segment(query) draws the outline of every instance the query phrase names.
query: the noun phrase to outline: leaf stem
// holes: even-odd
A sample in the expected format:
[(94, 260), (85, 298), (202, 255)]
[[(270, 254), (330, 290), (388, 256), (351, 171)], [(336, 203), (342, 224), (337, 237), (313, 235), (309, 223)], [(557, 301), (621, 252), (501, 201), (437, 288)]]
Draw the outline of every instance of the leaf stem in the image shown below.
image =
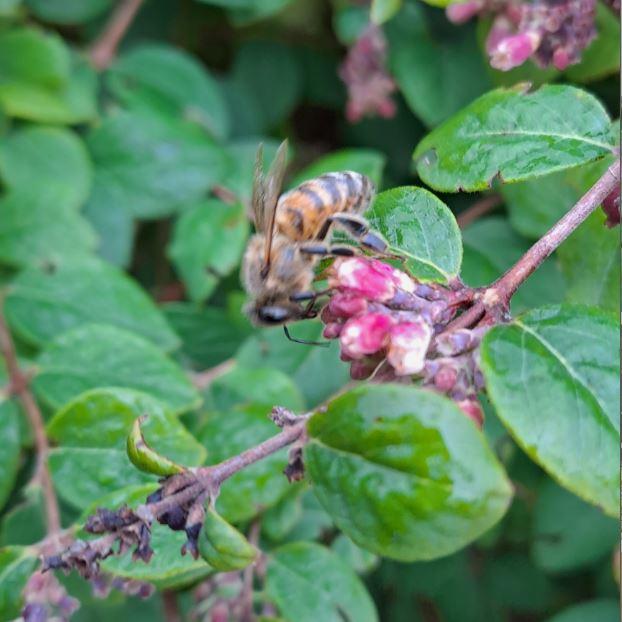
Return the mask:
[(34, 435), (36, 455), (37, 461), (33, 481), (40, 484), (43, 492), (46, 514), (47, 534), (52, 536), (60, 532), (61, 526), (59, 507), (48, 466), (47, 461), (49, 446), (45, 431), (45, 425), (39, 408), (29, 388), (29, 377), (20, 369), (14, 343), (3, 314), (0, 308), (0, 351), (5, 361), (9, 378), (9, 392), (19, 399)]
[(522, 256), (519, 261), (490, 286), (480, 293), (475, 304), (447, 326), (446, 331), (471, 327), (476, 323), (492, 308), (506, 307), (514, 294), (524, 282), (568, 237), (585, 220), (620, 183), (620, 161), (618, 158), (599, 179), (555, 225)]
[(120, 0), (113, 11), (101, 34), (95, 41), (91, 47), (89, 55), (95, 68), (101, 71), (107, 68), (112, 62), (116, 54), (117, 49), (122, 39), (142, 5), (143, 0)]
[(502, 196), (497, 193), (484, 196), (475, 202), (456, 217), (457, 222), (460, 229), (464, 229), (473, 222), (490, 212), (502, 204)]

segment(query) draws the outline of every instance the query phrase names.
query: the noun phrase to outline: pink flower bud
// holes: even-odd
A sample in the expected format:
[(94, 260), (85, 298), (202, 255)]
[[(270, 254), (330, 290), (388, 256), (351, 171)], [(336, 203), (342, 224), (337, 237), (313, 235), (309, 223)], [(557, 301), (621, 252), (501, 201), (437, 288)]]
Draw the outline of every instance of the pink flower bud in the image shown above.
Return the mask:
[(565, 70), (572, 62), (571, 58), (567, 50), (563, 48), (559, 48), (554, 51), (552, 60), (554, 67), (560, 71)]
[(370, 313), (357, 318), (352, 318), (345, 323), (340, 335), (340, 341), (343, 355), (344, 354), (352, 359), (359, 359), (366, 355), (374, 354), (384, 348), (388, 340), (389, 333), (394, 321), (390, 316), (379, 313)]
[(468, 21), (482, 10), (483, 6), (483, 2), (476, 0), (472, 0), (468, 1), (451, 4), (446, 8), (446, 15), (449, 21), (455, 24), (462, 24)]
[(367, 300), (361, 296), (353, 295), (349, 293), (333, 295), (328, 304), (329, 313), (336, 318), (348, 318), (362, 314), (367, 310)]
[(354, 257), (335, 261), (333, 265), (333, 274), (329, 279), (329, 285), (343, 292), (364, 297), (368, 299), (381, 302), (391, 299), (395, 293), (396, 289), (392, 276), (392, 266), (360, 257)]
[(607, 219), (605, 225), (610, 228), (620, 224), (620, 187), (618, 186), (603, 200), (602, 208), (607, 216)]
[(325, 326), (322, 333), (324, 338), (329, 339), (334, 339), (340, 336), (343, 326), (343, 324), (335, 322), (325, 324)]
[(500, 40), (491, 52), (491, 65), (497, 69), (507, 71), (524, 63), (537, 49), (541, 40), (540, 34), (531, 31), (508, 36)]
[(474, 399), (465, 399), (457, 402), (458, 407), (471, 419), (472, 419), (479, 428), (482, 428), (484, 419), (484, 414), (480, 404), (479, 403), (476, 398)]
[(394, 326), (391, 330), (387, 359), (398, 376), (415, 374), (423, 370), (426, 356), (433, 332), (432, 327), (421, 319), (415, 320)]
[(457, 381), (458, 375), (456, 369), (448, 365), (443, 365), (434, 377), (434, 385), (440, 392), (447, 393), (453, 389)]

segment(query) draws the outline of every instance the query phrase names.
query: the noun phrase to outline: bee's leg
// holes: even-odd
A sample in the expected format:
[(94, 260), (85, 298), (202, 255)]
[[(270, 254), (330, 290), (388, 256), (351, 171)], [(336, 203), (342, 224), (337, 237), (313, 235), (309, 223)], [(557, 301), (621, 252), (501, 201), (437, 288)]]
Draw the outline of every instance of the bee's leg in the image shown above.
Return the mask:
[(330, 223), (334, 224), (359, 243), (363, 247), (377, 254), (387, 254), (388, 244), (378, 233), (370, 230), (369, 225), (365, 219), (359, 216), (343, 212), (334, 214), (327, 219)]
[(312, 255), (331, 256), (352, 256), (356, 255), (356, 251), (354, 248), (347, 246), (329, 246), (325, 244), (307, 244), (298, 248), (301, 253)]
[(298, 339), (293, 337), (290, 333), (287, 325), (283, 325), (283, 329), (287, 339), (293, 342), (306, 345), (312, 345), (326, 347), (330, 346), (330, 342), (326, 341), (319, 342), (317, 341), (310, 341)]

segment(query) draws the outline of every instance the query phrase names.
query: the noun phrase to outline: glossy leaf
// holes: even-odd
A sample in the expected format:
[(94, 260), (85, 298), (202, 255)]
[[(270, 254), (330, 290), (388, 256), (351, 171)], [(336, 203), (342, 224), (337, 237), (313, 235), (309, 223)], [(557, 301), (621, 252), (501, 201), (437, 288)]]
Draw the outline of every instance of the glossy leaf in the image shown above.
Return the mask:
[(502, 517), (510, 503), (511, 491), (508, 480), (482, 435), (468, 418), (448, 399), (432, 392), (400, 385), (372, 385), (359, 387), (342, 395), (331, 402), (325, 412), (316, 412), (308, 423), (309, 441), (305, 448), (305, 465), (316, 494), (339, 528), (359, 546), (383, 556), (406, 561), (433, 559), (456, 551), (486, 531)]
[(101, 261), (91, 260), (62, 265), (55, 269), (33, 268), (22, 272), (13, 282), (5, 303), (5, 313), (10, 326), (21, 339), (34, 346), (44, 346), (66, 331), (88, 323), (101, 322), (132, 331), (169, 350), (175, 348), (180, 342), (150, 298), (133, 280), (117, 269)]
[(201, 400), (180, 368), (162, 353), (158, 348), (137, 335), (108, 325), (88, 324), (64, 333), (44, 349), (38, 361), (40, 371), (33, 384), (39, 397), (53, 408), (58, 408), (84, 391), (95, 388), (114, 386), (130, 388), (142, 391), (160, 399), (175, 412), (182, 412), (197, 406)]
[(591, 95), (575, 87), (556, 85), (544, 86), (534, 92), (525, 92), (523, 84), (511, 89), (498, 89), (485, 94), (434, 130), (418, 144), (414, 154), (417, 170), (421, 178), (434, 189), (449, 192), (482, 190), (490, 186), (497, 177), (505, 184), (543, 175), (598, 159), (611, 152), (613, 138), (606, 109)]
[(495, 327), (484, 338), (481, 349), (482, 365), (488, 392), (499, 416), (516, 440), (529, 455), (565, 487), (586, 500), (599, 506), (608, 514), (617, 515), (619, 505), (619, 360), (612, 345), (619, 341), (618, 327), (614, 316), (592, 308), (563, 305), (536, 309), (518, 318), (508, 325)]
[(379, 619), (374, 604), (365, 588), (352, 569), (333, 552), (315, 543), (299, 542), (285, 545), (271, 552), (268, 558), (266, 582), (266, 591), (286, 619), (298, 622), (316, 622), (318, 611), (322, 612), (322, 622), (343, 622), (343, 620), (355, 620), (359, 622), (373, 622)]
[(21, 416), (16, 403), (10, 400), (0, 401), (0, 437), (2, 441), (0, 444), (0, 509), (2, 509), (12, 490), (16, 479), (19, 466), (20, 450), (21, 452), (19, 417)]
[(558, 252), (561, 270), (565, 278), (567, 286), (566, 298), (569, 302), (594, 305), (615, 311), (619, 310), (620, 304), (620, 243), (619, 228), (608, 229), (604, 223), (605, 218), (601, 211), (597, 210), (561, 245)]
[(570, 606), (549, 619), (545, 622), (585, 622), (589, 620), (596, 622), (618, 622), (620, 618), (620, 607), (618, 602), (614, 599), (599, 599)]
[(24, 0), (32, 14), (44, 21), (58, 24), (67, 25), (80, 24), (96, 18), (112, 6), (112, 0)]
[(221, 175), (225, 162), (224, 150), (199, 127), (192, 123), (143, 111), (142, 113), (132, 112), (122, 112), (109, 116), (87, 136), (87, 143), (96, 168), (94, 193), (97, 201), (123, 205), (125, 210), (138, 217), (145, 218), (159, 217), (172, 213), (181, 206), (202, 196)]
[[(215, 509), (229, 522), (238, 523), (252, 518), (259, 512), (277, 503), (287, 491), (289, 484), (282, 472), (287, 463), (285, 450), (281, 450), (250, 466), (235, 474), (223, 485), (215, 504)], [(278, 433), (278, 429), (268, 418), (270, 407), (254, 405), (234, 408), (226, 414), (214, 414), (209, 416), (207, 421), (197, 436), (208, 451), (208, 463), (214, 464), (236, 455)]]
[[(67, 129), (39, 126), (31, 126), (11, 133), (0, 141), (0, 175), (7, 190), (19, 191), (35, 184), (50, 203), (56, 204), (55, 209), (63, 208), (68, 210), (79, 209), (87, 199), (91, 187), (92, 167), (86, 148), (77, 135)], [(36, 180), (32, 178), (33, 166), (37, 171)]]
[(372, 207), (366, 214), (371, 226), (382, 234), (395, 252), (407, 257), (406, 268), (410, 274), (422, 280), (447, 281), (459, 274), (462, 257), (462, 246), (460, 232), (454, 216), (447, 206), (426, 189), (411, 186), (406, 186), (384, 191), (376, 197)]
[(445, 30), (431, 25), (430, 19), (420, 4), (407, 4), (396, 19), (386, 26), (389, 43), (389, 66), (409, 107), (428, 127), (434, 127), (461, 109), (491, 87), (486, 70), (485, 61), (476, 46), (473, 28), (463, 25), (459, 30), (451, 26)]
[(27, 581), (38, 565), (39, 561), (34, 551), (25, 547), (11, 546), (0, 549), (0, 621), (7, 622), (19, 618), (23, 603), (22, 591)]
[(193, 301), (203, 301), (213, 292), (220, 280), (228, 275), (238, 266), (245, 248), (249, 230), (249, 221), (243, 204), (228, 205), (216, 199), (209, 199), (185, 211), (175, 225), (172, 241), (168, 252), (188, 290), (188, 294)]
[(619, 535), (617, 521), (603, 515), (598, 509), (582, 501), (574, 495), (547, 479), (544, 485), (540, 488), (534, 510), (534, 521), (531, 551), (532, 559), (547, 572), (567, 572), (593, 564), (610, 556), (617, 543)]
[(135, 420), (130, 433), (127, 439), (127, 453), (130, 460), (138, 469), (147, 473), (163, 476), (173, 475), (182, 472), (185, 468), (155, 451), (149, 446), (142, 433), (141, 428), (141, 424), (147, 416), (142, 416)]
[(198, 63), (195, 58), (175, 47), (163, 45), (148, 44), (137, 47), (119, 58), (110, 69), (107, 76), (108, 86), (114, 95), (126, 106), (135, 110), (147, 109), (166, 115), (173, 115), (196, 122), (218, 138), (225, 138), (229, 129), (229, 118), (221, 88), (214, 78), (209, 75), (202, 64)]
[(331, 549), (336, 553), (357, 573), (364, 573), (368, 572), (376, 566), (379, 562), (379, 558), (372, 553), (358, 546), (346, 536), (341, 534), (331, 543)]
[(211, 567), (219, 571), (225, 571), (240, 570), (251, 564), (257, 555), (257, 551), (237, 529), (228, 523), (212, 508), (207, 508), (203, 525), (199, 537), (199, 552), (201, 556)]
[[(488, 285), (518, 261), (530, 246), (529, 242), (514, 232), (506, 219), (499, 217), (493, 217), (480, 220), (470, 225), (462, 232), (464, 248), (461, 277), (468, 285), (475, 287)], [(537, 305), (562, 302), (564, 297), (564, 288), (563, 277), (553, 259), (549, 259), (526, 281), (513, 298), (511, 308), (513, 312), (518, 312)]]
[(328, 172), (351, 170), (368, 176), (378, 189), (381, 183), (383, 171), (387, 157), (377, 151), (366, 149), (343, 149), (320, 158), (295, 176), (290, 185), (292, 187), (296, 186), (303, 182)]

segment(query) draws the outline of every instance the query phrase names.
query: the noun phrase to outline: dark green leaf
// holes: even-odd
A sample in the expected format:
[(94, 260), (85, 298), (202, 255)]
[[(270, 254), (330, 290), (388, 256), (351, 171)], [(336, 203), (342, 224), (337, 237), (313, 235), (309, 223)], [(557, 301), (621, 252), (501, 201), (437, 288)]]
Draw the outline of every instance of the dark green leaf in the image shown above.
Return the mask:
[(305, 448), (305, 464), (316, 494), (339, 528), (357, 544), (380, 555), (406, 561), (433, 559), (458, 550), (486, 531), (504, 515), (510, 501), (511, 489), (508, 480), (482, 435), (468, 418), (447, 398), (425, 390), (399, 385), (371, 385), (359, 387), (333, 400), (325, 411), (314, 414), (308, 424), (309, 442)]
[(428, 127), (433, 127), (451, 116), (491, 87), (482, 55), (477, 48), (473, 29), (468, 26), (442, 30), (431, 27), (428, 16), (420, 5), (409, 3), (394, 21), (386, 27), (389, 40), (389, 66), (408, 105)]
[(348, 170), (357, 172), (368, 176), (378, 188), (381, 184), (382, 174), (386, 160), (385, 156), (378, 151), (367, 149), (343, 149), (331, 153), (317, 160), (295, 176), (290, 185), (292, 187), (298, 185), (304, 181), (311, 179), (328, 172)]
[(620, 241), (619, 228), (608, 229), (604, 223), (605, 218), (601, 210), (596, 211), (561, 245), (558, 251), (561, 269), (566, 281), (567, 289), (566, 299), (570, 302), (595, 305), (616, 311), (620, 308)]
[(498, 176), (502, 182), (509, 183), (543, 175), (598, 159), (611, 152), (613, 138), (607, 113), (601, 104), (592, 95), (570, 86), (553, 85), (545, 86), (532, 93), (525, 92), (523, 84), (511, 89), (498, 89), (487, 93), (437, 128), (419, 143), (414, 155), (420, 177), (433, 188), (449, 192), (482, 190), (490, 186)]
[(20, 274), (13, 282), (5, 303), (5, 313), (10, 326), (20, 338), (35, 346), (44, 346), (62, 333), (75, 327), (94, 322), (106, 323), (135, 332), (167, 350), (173, 349), (179, 344), (179, 340), (146, 293), (132, 280), (122, 272), (103, 262), (91, 260), (73, 264), (60, 265), (57, 269), (33, 268)]
[(270, 598), (274, 600), (283, 616), (291, 622), (316, 622), (321, 611), (323, 622), (341, 622), (348, 620), (359, 622), (373, 622), (379, 619), (374, 604), (361, 582), (351, 568), (334, 553), (318, 544), (303, 542), (298, 542), (285, 545), (273, 551), (268, 558), (266, 582), (266, 590)]
[(108, 73), (108, 86), (114, 95), (127, 106), (135, 110), (148, 109), (167, 115), (176, 115), (187, 120), (196, 122), (218, 138), (225, 138), (229, 130), (229, 118), (221, 88), (196, 59), (176, 47), (150, 44), (137, 47), (117, 60)]
[(240, 203), (233, 205), (228, 205), (217, 199), (209, 199), (185, 211), (176, 223), (171, 244), (168, 251), (171, 258), (187, 288), (190, 298), (194, 301), (203, 301), (212, 293), (222, 278), (228, 275), (238, 266), (244, 250), (249, 230), (249, 223), (244, 206)]
[(32, 484), (23, 489), (24, 500), (12, 507), (3, 517), (0, 541), (1, 545), (29, 545), (38, 543), (45, 537), (47, 527), (44, 500), (41, 487)]
[(341, 534), (331, 543), (331, 549), (336, 553), (357, 573), (364, 573), (368, 572), (378, 564), (379, 560), (377, 556), (358, 546), (346, 536)]
[(81, 24), (95, 18), (112, 6), (112, 0), (25, 0), (28, 7), (35, 16), (44, 21), (66, 25)]
[[(505, 218), (494, 217), (477, 221), (463, 231), (464, 252), (461, 277), (469, 286), (487, 286), (513, 265), (529, 249), (529, 242), (514, 232)], [(548, 260), (535, 272), (519, 290), (512, 300), (512, 311), (517, 312), (538, 305), (563, 301), (564, 294), (563, 277), (553, 260)]]
[[(236, 523), (250, 519), (260, 511), (276, 504), (288, 489), (288, 482), (282, 472), (286, 464), (285, 450), (281, 450), (237, 473), (224, 483), (216, 502), (216, 509), (228, 521)], [(271, 407), (252, 405), (235, 408), (226, 414), (212, 414), (197, 436), (207, 449), (209, 463), (214, 464), (236, 455), (278, 433), (278, 428), (267, 418)]]
[(284, 539), (301, 519), (303, 514), (301, 502), (301, 496), (302, 486), (292, 486), (287, 494), (275, 505), (262, 514), (261, 527), (262, 534), (267, 536), (271, 541), (278, 542)]
[(516, 440), (528, 454), (564, 486), (586, 500), (602, 507), (607, 514), (617, 515), (619, 507), (619, 359), (612, 345), (620, 340), (616, 317), (593, 308), (562, 305), (533, 310), (508, 325), (495, 327), (484, 338), (481, 349), (482, 366), (489, 394), (499, 416)]
[(583, 502), (579, 498), (547, 479), (539, 491), (534, 511), (534, 522), (531, 551), (533, 560), (547, 572), (563, 572), (585, 567), (611, 555), (619, 538), (619, 526), (616, 521), (603, 515), (599, 510)]
[(620, 607), (618, 602), (614, 599), (600, 599), (582, 603), (569, 607), (556, 615), (548, 619), (547, 622), (619, 622), (620, 616)]
[(0, 549), (0, 622), (9, 622), (20, 617), (20, 612), (23, 605), (22, 592), (30, 576), (35, 570), (39, 562), (35, 552), (29, 548), (12, 546)]
[(21, 448), (19, 418), (21, 415), (16, 404), (13, 401), (8, 400), (4, 401), (0, 401), (0, 437), (2, 440), (0, 444), (0, 509), (2, 509), (6, 501), (14, 486), (19, 465), (20, 452)]
[(455, 218), (447, 206), (429, 191), (413, 186), (406, 186), (384, 191), (376, 197), (372, 207), (366, 214), (372, 227), (380, 232), (396, 252), (407, 257), (406, 265), (408, 272), (419, 279), (447, 281), (457, 276), (460, 270), (462, 255), (461, 235)]
[[(84, 204), (90, 191), (92, 172), (92, 166), (87, 152), (81, 140), (72, 132), (66, 129), (37, 126), (31, 126), (12, 133), (0, 141), (0, 173), (6, 189), (16, 191), (30, 188), (34, 183), (50, 203), (54, 203), (54, 209), (64, 208), (68, 210), (78, 209)], [(33, 180), (33, 169), (37, 171)]]
[(122, 205), (127, 212), (142, 218), (156, 218), (171, 213), (186, 203), (197, 199), (222, 176), (225, 164), (225, 152), (204, 130), (192, 123), (143, 111), (139, 114), (135, 112), (123, 112), (110, 116), (86, 137), (95, 166), (94, 194), (98, 202)]
[(87, 324), (66, 332), (45, 348), (38, 360), (40, 372), (35, 379), (34, 386), (39, 397), (52, 408), (58, 408), (88, 389), (112, 386), (124, 387), (140, 390), (162, 400), (176, 413), (185, 411), (197, 406), (201, 400), (180, 368), (168, 358), (158, 348), (137, 335), (108, 325)]

